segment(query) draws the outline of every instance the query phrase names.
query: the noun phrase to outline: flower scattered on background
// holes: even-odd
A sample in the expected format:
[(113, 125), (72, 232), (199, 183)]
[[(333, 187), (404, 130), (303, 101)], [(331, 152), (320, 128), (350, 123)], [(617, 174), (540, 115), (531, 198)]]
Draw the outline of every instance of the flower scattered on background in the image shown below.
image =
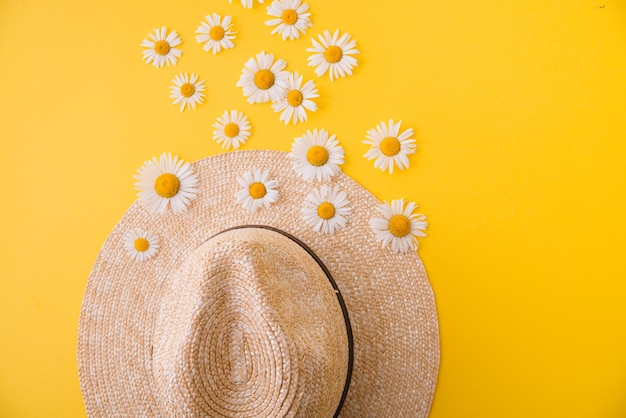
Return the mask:
[(302, 137), (295, 138), (290, 154), (293, 159), (293, 169), (306, 180), (311, 182), (313, 179), (322, 180), (329, 180), (331, 176), (335, 175), (341, 172), (339, 165), (344, 164), (344, 150), (340, 145), (335, 135), (329, 136), (328, 132), (324, 129), (318, 130), (316, 129), (312, 131), (308, 130)]
[(308, 59), (308, 65), (315, 68), (316, 75), (320, 77), (328, 71), (332, 82), (335, 78), (341, 78), (347, 75), (352, 75), (352, 68), (358, 64), (356, 59), (352, 55), (361, 53), (355, 47), (357, 42), (351, 39), (350, 35), (346, 33), (339, 37), (339, 30), (336, 30), (332, 36), (327, 29), (319, 37), (319, 42), (314, 38), (312, 38), (313, 48), (307, 48), (307, 52), (315, 52)]
[(213, 132), (213, 139), (225, 149), (227, 150), (231, 148), (238, 149), (241, 145), (247, 141), (251, 134), (250, 129), (250, 124), (247, 117), (242, 113), (235, 110), (231, 110), (230, 113), (226, 110), (223, 115), (212, 125), (215, 129)]
[(370, 225), (376, 236), (376, 241), (381, 241), (383, 247), (391, 246), (392, 251), (396, 253), (405, 253), (410, 250), (415, 251), (418, 247), (417, 236), (426, 236), (424, 231), (427, 227), (426, 216), (412, 213), (418, 206), (413, 202), (408, 202), (405, 207), (404, 199), (393, 200), (390, 205), (385, 202), (378, 207), (378, 211), (382, 214), (383, 218), (371, 218)]
[(135, 184), (135, 188), (138, 192), (139, 200), (150, 213), (165, 213), (169, 206), (174, 213), (184, 212), (189, 204), (195, 197), (198, 191), (197, 185), (198, 183), (197, 176), (193, 171), (189, 163), (178, 159), (178, 157), (163, 153), (158, 160), (155, 156), (150, 160), (145, 162), (134, 177), (138, 180)]
[(196, 41), (201, 44), (204, 43), (203, 48), (205, 52), (211, 50), (214, 55), (218, 53), (223, 49), (229, 49), (235, 47), (233, 40), (235, 37), (236, 32), (232, 32), (232, 17), (227, 15), (222, 18), (219, 14), (213, 12), (212, 16), (207, 14), (206, 18), (196, 30)]
[(148, 64), (152, 63), (154, 67), (159, 68), (165, 65), (175, 65), (177, 62), (177, 58), (181, 56), (182, 50), (175, 47), (181, 44), (182, 40), (176, 31), (174, 30), (168, 34), (165, 26), (160, 29), (154, 29), (154, 34), (149, 34), (149, 39), (144, 39), (141, 46), (148, 49), (143, 50), (143, 59)]
[(276, 26), (271, 33), (274, 34), (278, 33), (282, 35), (282, 39), (286, 41), (287, 37), (291, 40), (298, 39), (301, 35), (306, 33), (307, 29), (312, 26), (310, 16), (308, 3), (304, 3), (300, 0), (274, 0), (271, 5), (267, 7), (267, 14), (275, 18), (265, 21), (266, 26)]
[(306, 110), (313, 112), (317, 110), (317, 105), (311, 99), (319, 97), (315, 83), (311, 80), (302, 85), (303, 77), (296, 72), (289, 75), (286, 86), (286, 93), (282, 100), (275, 102), (272, 107), (276, 113), (281, 111), (280, 120), (287, 124), (292, 118), (294, 126), (299, 122), (308, 121)]
[(371, 146), (370, 149), (363, 155), (369, 160), (375, 159), (374, 167), (383, 171), (388, 170), (391, 175), (395, 164), (401, 171), (409, 166), (408, 155), (416, 153), (416, 146), (414, 136), (414, 130), (410, 128), (399, 134), (401, 122), (400, 120), (396, 125), (391, 118), (388, 126), (384, 122), (380, 122), (375, 129), (368, 129), (366, 137), (368, 138), (362, 142)]
[(205, 89), (204, 80), (198, 82), (198, 75), (192, 73), (191, 77), (186, 73), (181, 73), (172, 80), (175, 85), (170, 87), (170, 97), (174, 99), (174, 104), (180, 103), (180, 110), (181, 112), (187, 107), (195, 110), (196, 105), (203, 102), (205, 95), (203, 92)]
[(279, 192), (275, 189), (278, 187), (278, 180), (269, 180), (269, 170), (262, 171), (256, 168), (253, 168), (244, 173), (242, 177), (237, 177), (237, 181), (242, 188), (237, 191), (235, 195), (237, 203), (241, 204), (249, 213), (253, 213), (262, 207), (269, 208), (271, 204), (277, 201)]
[(133, 260), (142, 261), (149, 259), (155, 255), (159, 248), (159, 238), (150, 231), (146, 231), (140, 228), (136, 228), (127, 232), (124, 238), (124, 245), (129, 255)]
[(307, 197), (302, 209), (303, 217), (306, 223), (319, 233), (332, 235), (336, 229), (342, 228), (346, 226), (346, 217), (352, 213), (345, 192), (339, 191), (337, 186), (332, 188), (323, 184), (319, 190), (313, 190)]
[(263, 50), (255, 58), (251, 58), (246, 62), (239, 80), (236, 87), (243, 87), (243, 93), (249, 103), (265, 103), (270, 101), (275, 102), (279, 101), (285, 93), (285, 86), (290, 72), (283, 71), (286, 66), (286, 62), (282, 59), (274, 60), (273, 54), (266, 54)]
[[(255, 0), (241, 0), (242, 5), (246, 8), (252, 8), (253, 2)], [(264, 0), (258, 0), (258, 3), (264, 3)], [(232, 0), (229, 0), (229, 3), (232, 3)]]

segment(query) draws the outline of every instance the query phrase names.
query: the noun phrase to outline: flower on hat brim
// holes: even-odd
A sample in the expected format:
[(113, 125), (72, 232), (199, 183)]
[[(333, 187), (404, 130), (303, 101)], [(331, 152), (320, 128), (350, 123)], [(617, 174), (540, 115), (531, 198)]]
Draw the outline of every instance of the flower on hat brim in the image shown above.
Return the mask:
[(158, 160), (155, 156), (152, 160), (146, 161), (142, 167), (138, 169), (138, 173), (134, 176), (137, 180), (135, 187), (138, 191), (138, 197), (141, 204), (151, 213), (165, 213), (169, 208), (175, 213), (184, 212), (195, 197), (198, 190), (198, 180), (189, 163), (179, 159), (175, 156), (163, 153)]
[(124, 237), (124, 245), (129, 256), (133, 259), (139, 261), (144, 261), (154, 257), (159, 248), (159, 240), (157, 236), (150, 231), (147, 231), (141, 228), (134, 228), (126, 233)]
[(315, 189), (308, 195), (303, 205), (302, 212), (305, 222), (315, 231), (319, 233), (332, 235), (337, 230), (345, 227), (347, 222), (347, 218), (352, 212), (345, 192), (339, 190), (338, 186), (332, 187), (323, 184), (319, 189)]
[(263, 170), (257, 168), (253, 168), (243, 173), (242, 177), (237, 177), (237, 181), (241, 187), (235, 194), (237, 203), (241, 204), (249, 213), (253, 213), (262, 207), (269, 208), (271, 204), (277, 201), (278, 197), (278, 181), (274, 179), (269, 179), (269, 169)]

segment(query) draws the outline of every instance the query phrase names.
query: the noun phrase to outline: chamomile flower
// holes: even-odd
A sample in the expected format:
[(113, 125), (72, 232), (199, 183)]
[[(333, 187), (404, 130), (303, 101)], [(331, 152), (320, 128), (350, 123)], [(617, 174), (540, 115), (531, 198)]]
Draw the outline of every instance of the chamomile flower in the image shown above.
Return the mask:
[(275, 102), (272, 107), (276, 113), (281, 111), (280, 120), (287, 124), (292, 119), (294, 125), (299, 122), (308, 121), (306, 110), (313, 112), (317, 110), (317, 104), (310, 99), (319, 97), (315, 83), (311, 80), (302, 85), (303, 77), (296, 72), (289, 75), (286, 87), (286, 92), (281, 101)]
[(306, 223), (319, 233), (332, 235), (337, 230), (346, 226), (346, 217), (352, 213), (345, 192), (339, 190), (337, 186), (332, 188), (323, 184), (319, 190), (314, 190), (308, 194), (303, 206), (302, 211), (303, 217)]
[(393, 200), (390, 205), (385, 202), (379, 206), (378, 211), (382, 214), (382, 218), (371, 218), (370, 225), (374, 232), (377, 241), (381, 241), (383, 247), (391, 246), (392, 251), (396, 253), (404, 253), (417, 250), (418, 245), (417, 236), (426, 236), (424, 231), (427, 227), (426, 216), (412, 213), (418, 206), (412, 202), (405, 203), (404, 199)]
[(331, 176), (335, 175), (341, 172), (339, 165), (343, 164), (345, 152), (334, 135), (329, 136), (328, 132), (323, 129), (319, 130), (315, 129), (312, 131), (308, 130), (302, 137), (295, 138), (290, 154), (293, 159), (293, 169), (306, 180), (311, 182), (313, 179), (322, 180), (329, 180)]
[(165, 65), (175, 65), (177, 62), (177, 58), (181, 56), (182, 50), (175, 47), (181, 44), (182, 40), (176, 31), (174, 30), (168, 34), (165, 26), (160, 29), (154, 29), (154, 34), (149, 34), (149, 39), (144, 39), (141, 45), (142, 47), (146, 48), (143, 52), (143, 59), (147, 64), (151, 64), (155, 67), (159, 68)]
[(165, 213), (170, 207), (174, 213), (184, 212), (198, 192), (198, 180), (189, 163), (178, 159), (178, 157), (163, 153), (157, 161), (157, 157), (145, 162), (134, 177), (138, 180), (135, 184), (135, 188), (138, 192), (139, 200), (150, 213)]
[(267, 7), (267, 14), (275, 18), (265, 21), (266, 26), (277, 26), (272, 30), (271, 34), (281, 33), (283, 41), (289, 38), (291, 40), (300, 38), (301, 34), (305, 34), (308, 28), (313, 25), (310, 19), (309, 7), (308, 3), (304, 3), (300, 0), (274, 0), (271, 5)]
[(234, 48), (234, 41), (236, 32), (232, 31), (232, 17), (227, 15), (222, 18), (219, 14), (214, 13), (211, 15), (207, 15), (206, 18), (196, 30), (196, 41), (201, 44), (204, 43), (203, 48), (205, 52), (211, 50), (214, 55), (220, 52), (224, 49)]
[(181, 112), (186, 108), (195, 110), (196, 105), (203, 102), (205, 95), (203, 92), (205, 89), (204, 80), (198, 82), (198, 75), (192, 73), (191, 77), (186, 73), (179, 73), (172, 81), (175, 85), (170, 87), (170, 97), (174, 99), (174, 104), (180, 103), (180, 110)]
[(315, 53), (308, 58), (308, 65), (315, 68), (316, 75), (320, 77), (328, 71), (332, 82), (335, 78), (341, 78), (347, 75), (352, 75), (352, 68), (358, 65), (357, 61), (352, 55), (361, 53), (355, 47), (357, 42), (352, 40), (350, 35), (346, 33), (339, 37), (339, 29), (332, 34), (326, 29), (319, 37), (319, 42), (314, 38), (312, 38), (313, 48), (307, 48), (308, 52)]
[(266, 54), (263, 50), (255, 58), (251, 58), (246, 62), (242, 71), (242, 75), (237, 83), (237, 87), (242, 87), (244, 96), (246, 97), (248, 102), (252, 104), (256, 103), (277, 102), (284, 96), (286, 83), (289, 76), (289, 72), (283, 71), (286, 66), (286, 62), (282, 59), (274, 60), (273, 54)]
[(124, 245), (128, 254), (133, 260), (142, 261), (152, 258), (157, 252), (159, 248), (159, 240), (157, 236), (151, 232), (140, 228), (136, 228), (127, 232), (124, 238)]
[(414, 132), (412, 128), (406, 130), (399, 134), (400, 130), (401, 120), (396, 125), (391, 118), (388, 125), (384, 122), (380, 122), (375, 129), (368, 129), (366, 137), (368, 138), (362, 142), (371, 146), (369, 150), (363, 155), (369, 160), (375, 159), (374, 167), (383, 171), (387, 170), (391, 175), (395, 164), (401, 171), (409, 166), (408, 155), (416, 153), (416, 146), (414, 137), (413, 139)]
[[(242, 5), (246, 8), (252, 8), (253, 2), (255, 0), (241, 0)], [(258, 3), (264, 3), (264, 0), (258, 0)], [(232, 0), (229, 0), (229, 3), (232, 3)]]
[(235, 194), (237, 203), (241, 204), (249, 213), (253, 213), (262, 207), (269, 208), (271, 204), (277, 201), (278, 197), (278, 181), (273, 179), (269, 180), (269, 170), (262, 171), (257, 168), (253, 168), (244, 173), (242, 177), (237, 177), (237, 181), (241, 187)]
[(247, 117), (242, 113), (235, 110), (231, 110), (230, 113), (226, 110), (223, 115), (212, 125), (215, 129), (213, 132), (213, 139), (225, 149), (227, 150), (231, 148), (238, 149), (241, 145), (247, 141), (251, 134), (250, 129), (250, 124)]

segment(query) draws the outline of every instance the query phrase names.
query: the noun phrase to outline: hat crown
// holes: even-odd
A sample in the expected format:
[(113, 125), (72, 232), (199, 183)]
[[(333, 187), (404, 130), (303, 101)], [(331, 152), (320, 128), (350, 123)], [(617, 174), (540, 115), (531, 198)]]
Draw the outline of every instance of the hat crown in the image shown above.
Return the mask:
[(323, 269), (309, 253), (288, 237), (272, 230), (251, 227), (227, 231), (213, 237), (187, 255), (176, 275), (165, 288), (153, 338), (152, 363), (157, 401), (163, 413), (173, 416), (191, 415), (214, 416), (332, 416), (337, 408), (346, 382), (349, 352), (345, 320), (336, 294)]

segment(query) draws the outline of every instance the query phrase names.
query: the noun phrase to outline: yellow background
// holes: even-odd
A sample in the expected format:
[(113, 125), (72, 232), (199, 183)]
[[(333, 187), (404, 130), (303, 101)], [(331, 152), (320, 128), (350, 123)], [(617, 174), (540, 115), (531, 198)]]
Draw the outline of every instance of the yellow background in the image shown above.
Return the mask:
[[(288, 150), (292, 139), (308, 129), (324, 128), (336, 134), (348, 153), (344, 170), (385, 201), (403, 196), (418, 203), (431, 224), (419, 248), (436, 294), (441, 330), (441, 369), (431, 417), (626, 417), (626, 269), (624, 261), (626, 226), (626, 2), (616, 0), (560, 1), (445, 0), (437, 1), (310, 0), (314, 27), (299, 41), (284, 42), (264, 25), (265, 7), (243, 8), (238, 1), (73, 1), (4, 0), (0, 2), (0, 163), (2, 200), (0, 206), (0, 417), (84, 416), (75, 360), (77, 325), (83, 290), (92, 264), (109, 231), (135, 198), (132, 176), (144, 161), (167, 150), (191, 161), (222, 151), (211, 138), (213, 121), (226, 110), (237, 109), (249, 115), (255, 133), (243, 149), (266, 148)], [(289, 69), (314, 79), (313, 70), (305, 65), (311, 36), (336, 27), (353, 35), (361, 52), (354, 76), (333, 83), (326, 77), (316, 80), (320, 92), (319, 111), (297, 127), (283, 125), (268, 105), (248, 105), (236, 85), (244, 61), (263, 49), (287, 60)], [(362, 143), (366, 130), (391, 117), (416, 130), (418, 147), (408, 170), (390, 175), (374, 169), (362, 156), (368, 147)], [(142, 62), (140, 44), (152, 29), (164, 25), (180, 31), (184, 55), (176, 66), (157, 69)], [(238, 33), (236, 48), (213, 57), (194, 41), (194, 31), (207, 13), (233, 14)], [(196, 111), (179, 112), (168, 97), (172, 77), (180, 71), (197, 72), (207, 83), (208, 98)]]

